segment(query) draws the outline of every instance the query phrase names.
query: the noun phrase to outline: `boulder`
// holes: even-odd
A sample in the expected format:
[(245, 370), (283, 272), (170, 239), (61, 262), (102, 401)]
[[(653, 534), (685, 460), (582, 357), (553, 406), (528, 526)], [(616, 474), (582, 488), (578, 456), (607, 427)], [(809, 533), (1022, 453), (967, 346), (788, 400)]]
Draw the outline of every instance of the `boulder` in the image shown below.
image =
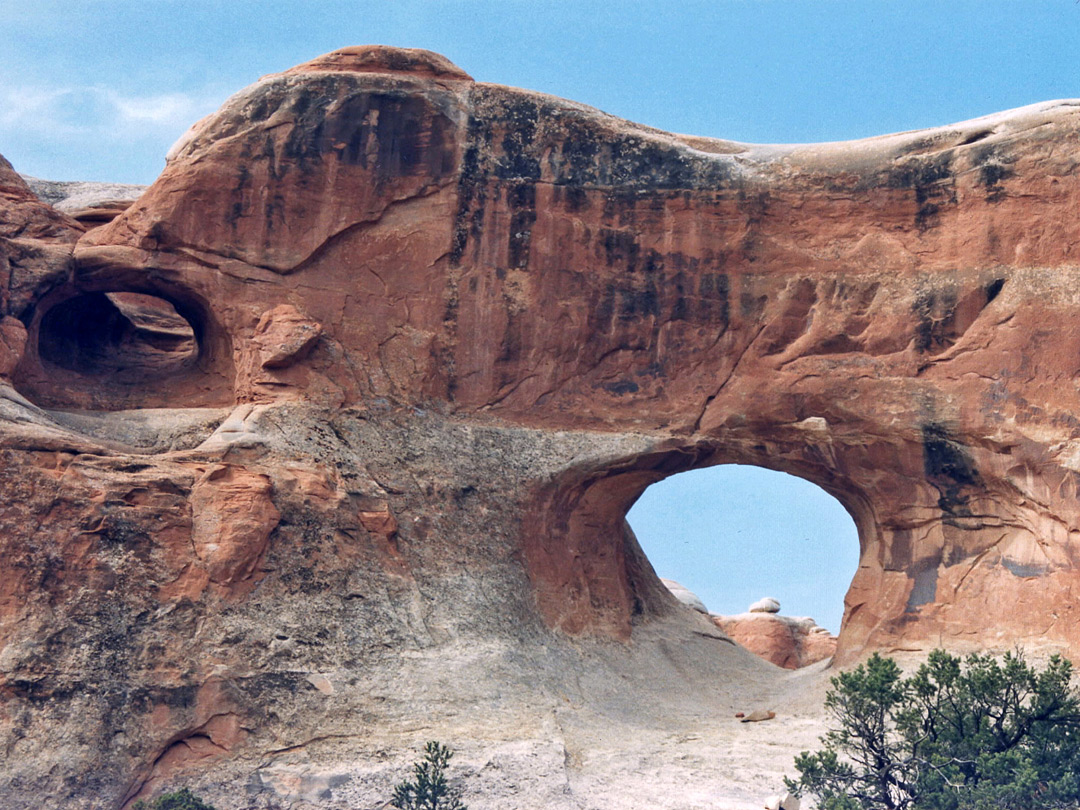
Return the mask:
[(765, 597), (749, 605), (748, 612), (753, 613), (778, 613), (780, 609), (780, 603), (775, 599), (771, 597)]
[(660, 580), (672, 595), (682, 604), (708, 616), (709, 612), (708, 609), (699, 597), (684, 586), (674, 580), (661, 578)]
[(257, 347), (259, 364), (264, 369), (284, 368), (297, 362), (308, 354), (324, 330), (320, 324), (307, 318), (293, 306), (286, 304), (264, 312), (255, 329), (253, 341)]
[(787, 792), (767, 798), (764, 805), (765, 810), (800, 810), (801, 802), (799, 798), (789, 792)]
[(739, 721), (743, 723), (760, 722), (773, 719), (776, 717), (775, 711), (769, 710), (758, 709), (743, 715)]

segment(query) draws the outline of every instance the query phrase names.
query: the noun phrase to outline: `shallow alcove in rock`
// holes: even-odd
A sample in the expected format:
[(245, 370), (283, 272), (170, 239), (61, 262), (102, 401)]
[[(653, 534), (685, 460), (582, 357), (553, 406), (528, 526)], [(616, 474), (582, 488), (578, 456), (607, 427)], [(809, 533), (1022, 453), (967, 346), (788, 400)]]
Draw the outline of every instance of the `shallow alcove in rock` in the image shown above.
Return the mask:
[(199, 349), (193, 328), (168, 301), (151, 295), (119, 292), (115, 293), (90, 293), (74, 297), (53, 307), (42, 318), (38, 341), (40, 356), (45, 362), (87, 375), (116, 375), (120, 381), (155, 379), (183, 371), (197, 359)]
[(223, 334), (205, 303), (196, 295), (185, 289), (160, 290), (144, 283), (132, 289), (83, 289), (59, 288), (43, 298), (38, 305), (21, 316), (28, 333), (26, 349), (12, 378), (16, 388), (37, 406), (64, 410), (115, 411), (145, 408), (179, 408), (226, 407), (234, 403), (232, 353), (229, 337)]
[(838, 633), (844, 609), (844, 596), (857, 568), (860, 541), (854, 521), (840, 502), (816, 485), (798, 477), (755, 466), (726, 464), (673, 475), (649, 487), (626, 515), (641, 546), (659, 576), (673, 578), (701, 598), (712, 614), (739, 615), (766, 593), (779, 599), (787, 616), (808, 616), (833, 633)]

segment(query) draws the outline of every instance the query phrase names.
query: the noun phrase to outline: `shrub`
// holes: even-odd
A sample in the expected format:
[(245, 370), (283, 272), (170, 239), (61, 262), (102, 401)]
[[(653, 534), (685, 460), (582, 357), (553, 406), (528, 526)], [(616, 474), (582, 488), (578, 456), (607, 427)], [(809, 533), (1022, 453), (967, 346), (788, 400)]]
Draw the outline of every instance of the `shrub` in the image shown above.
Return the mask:
[(972, 654), (964, 660), (936, 649), (912, 677), (904, 679), (896, 662), (875, 654), (862, 666), (833, 678), (824, 704), (836, 725), (822, 738), (823, 750), (802, 753), (794, 762), (800, 779), (785, 781), (789, 790), (814, 795), (821, 810), (1029, 810), (1078, 807), (1080, 790), (1080, 696), (1070, 685), (1072, 670), (1070, 662), (1055, 655), (1041, 672), (1030, 667), (1019, 652), (1006, 655), (1000, 662), (989, 655)]
[(133, 810), (216, 810), (214, 807), (204, 802), (187, 788), (183, 788), (178, 791), (160, 795), (148, 804), (143, 799), (135, 803)]
[(467, 810), (466, 806), (461, 803), (458, 791), (449, 788), (444, 773), (446, 767), (453, 754), (452, 750), (433, 741), (426, 744), (424, 758), (414, 764), (414, 773), (415, 781), (404, 781), (396, 786), (391, 802), (392, 806), (401, 810)]

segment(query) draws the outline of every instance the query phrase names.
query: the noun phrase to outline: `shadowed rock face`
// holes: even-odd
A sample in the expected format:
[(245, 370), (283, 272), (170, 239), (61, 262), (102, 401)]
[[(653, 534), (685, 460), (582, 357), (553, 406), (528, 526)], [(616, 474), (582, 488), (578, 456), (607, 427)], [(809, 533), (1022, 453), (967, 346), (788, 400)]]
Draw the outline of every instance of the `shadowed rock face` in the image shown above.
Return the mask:
[[(297, 780), (265, 766), (269, 754), (339, 761), (401, 745), (422, 715), (429, 729), (511, 740), (566, 701), (622, 717), (607, 681), (649, 670), (624, 711), (638, 722), (691, 710), (662, 685), (679, 680), (695, 706), (728, 708), (713, 676), (769, 678), (703, 619), (678, 608), (659, 583), (623, 520), (643, 488), (672, 473), (723, 462), (755, 464), (804, 476), (841, 499), (859, 525), (862, 561), (848, 594), (837, 654), (847, 661), (867, 650), (1029, 643), (1080, 651), (1078, 551), (1080, 284), (1080, 102), (1051, 102), (944, 128), (831, 145), (756, 146), (667, 134), (537, 93), (478, 83), (434, 53), (349, 48), (260, 81), (195, 126), (173, 149), (163, 175), (118, 218), (91, 231), (38, 201), (5, 162), (0, 169), (0, 371), (3, 375), (0, 497), (0, 729), (8, 754), (0, 788), (8, 806), (116, 806), (195, 773), (211, 787), (235, 778), (268, 808)], [(62, 308), (107, 300), (133, 331), (153, 332), (176, 367), (65, 369), (49, 346), (70, 336)], [(393, 784), (389, 773), (335, 784), (325, 802), (360, 801)], [(166, 303), (168, 325), (116, 303), (133, 293)], [(84, 316), (82, 340), (106, 346)], [(536, 807), (560, 805), (541, 785)]]

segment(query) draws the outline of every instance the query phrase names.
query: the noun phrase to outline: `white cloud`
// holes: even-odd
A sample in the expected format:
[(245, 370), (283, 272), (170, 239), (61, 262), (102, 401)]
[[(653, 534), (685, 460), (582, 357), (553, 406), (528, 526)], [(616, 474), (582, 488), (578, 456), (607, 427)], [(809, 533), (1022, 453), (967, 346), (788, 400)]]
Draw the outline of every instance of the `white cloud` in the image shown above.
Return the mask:
[(34, 133), (53, 138), (80, 136), (112, 140), (169, 133), (178, 134), (221, 103), (221, 98), (182, 93), (139, 95), (126, 95), (109, 88), (94, 86), (75, 86), (63, 88), (0, 86), (0, 138), (5, 131), (18, 131), (24, 134)]
[(191, 96), (183, 94), (171, 94), (142, 97), (125, 97), (109, 92), (109, 98), (124, 119), (136, 122), (144, 122), (172, 126), (178, 123), (186, 126), (202, 115), (200, 102)]
[(21, 172), (51, 179), (91, 179), (137, 183), (150, 183), (161, 169), (170, 146), (194, 123), (219, 107), (229, 94), (219, 87), (159, 92), (152, 86), (145, 92), (122, 90), (100, 84), (73, 83), (65, 86), (62, 80), (27, 83), (13, 81), (6, 65), (0, 65), (0, 153)]
[(7, 80), (0, 69), (0, 153), (24, 173), (52, 179), (95, 179), (120, 182), (149, 183), (160, 171), (170, 146), (194, 123), (220, 106), (228, 93), (205, 91), (136, 94), (96, 85), (51, 86), (39, 83), (27, 87)]
[(0, 88), (0, 127), (13, 127), (23, 125), (33, 125), (40, 121), (43, 112), (53, 105), (62, 94), (62, 91), (52, 91), (40, 89), (16, 88)]

